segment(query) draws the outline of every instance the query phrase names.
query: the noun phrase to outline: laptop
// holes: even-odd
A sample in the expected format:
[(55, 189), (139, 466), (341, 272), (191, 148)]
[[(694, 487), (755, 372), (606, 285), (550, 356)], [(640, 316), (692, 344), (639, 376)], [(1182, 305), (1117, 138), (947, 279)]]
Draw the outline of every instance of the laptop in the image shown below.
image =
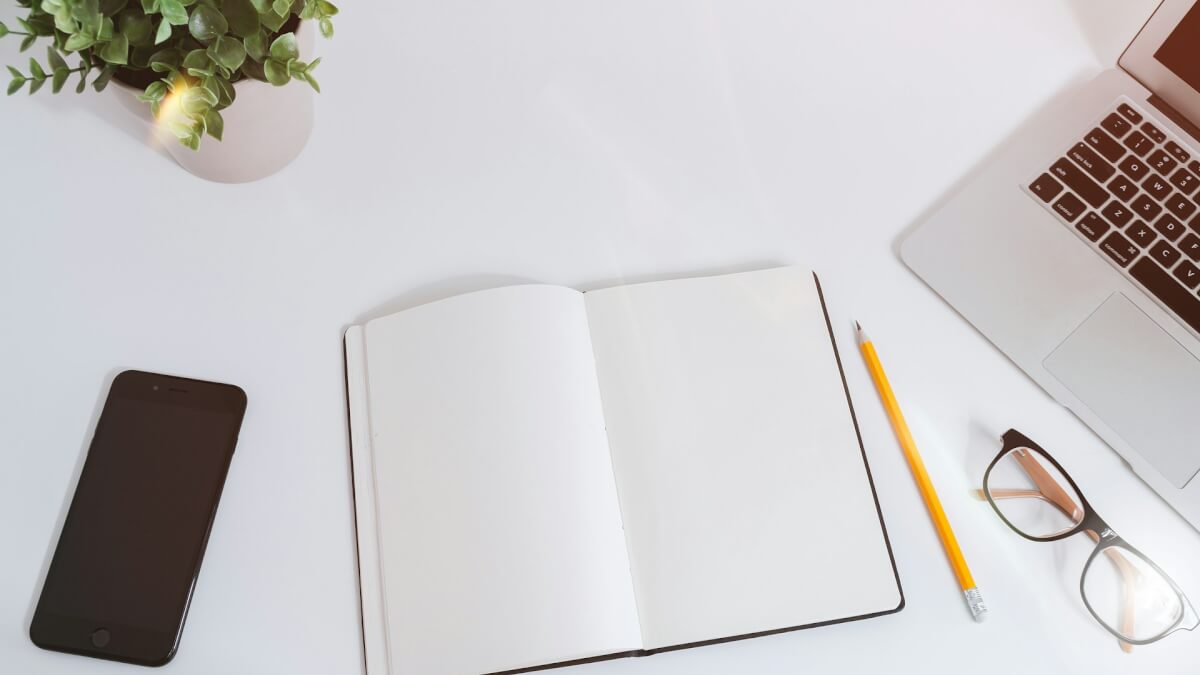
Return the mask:
[(901, 257), (909, 267), (1051, 395), (1077, 415), (1122, 456), (1134, 471), (1195, 527), (1200, 527), (1200, 271), (1200, 4), (1197, 0), (1164, 0), (1116, 64), (1085, 85), (1060, 95), (1004, 146), (1003, 150), (901, 242)]

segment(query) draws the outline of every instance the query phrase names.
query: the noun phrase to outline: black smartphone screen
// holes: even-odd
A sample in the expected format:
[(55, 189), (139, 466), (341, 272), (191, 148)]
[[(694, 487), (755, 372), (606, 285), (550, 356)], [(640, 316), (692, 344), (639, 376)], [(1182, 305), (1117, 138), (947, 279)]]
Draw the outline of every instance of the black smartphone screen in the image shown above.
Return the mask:
[(30, 634), (36, 644), (49, 648), (153, 665), (164, 663), (173, 657), (246, 406), (244, 395), (237, 387), (130, 371), (117, 376), (100, 418), (44, 584)]

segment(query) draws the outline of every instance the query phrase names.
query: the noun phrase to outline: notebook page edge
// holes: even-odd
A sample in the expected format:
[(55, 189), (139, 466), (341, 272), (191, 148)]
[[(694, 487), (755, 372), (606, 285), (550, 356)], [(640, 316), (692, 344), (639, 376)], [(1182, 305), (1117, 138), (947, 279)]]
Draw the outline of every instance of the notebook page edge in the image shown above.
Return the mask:
[(371, 445), (364, 326), (356, 325), (347, 330), (344, 341), (344, 350), (350, 442), (350, 452), (360, 594), (360, 614), (365, 672), (369, 675), (390, 675), (386, 629), (386, 617), (379, 552), (374, 477), (374, 465)]

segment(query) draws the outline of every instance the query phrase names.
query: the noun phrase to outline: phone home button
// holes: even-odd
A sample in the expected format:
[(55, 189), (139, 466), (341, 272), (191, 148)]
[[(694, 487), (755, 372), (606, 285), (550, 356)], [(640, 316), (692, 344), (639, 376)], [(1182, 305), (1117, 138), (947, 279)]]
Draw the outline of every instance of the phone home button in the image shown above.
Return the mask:
[(108, 645), (110, 640), (111, 636), (108, 630), (101, 628), (94, 631), (91, 635), (91, 641), (94, 646), (98, 648), (102, 648)]

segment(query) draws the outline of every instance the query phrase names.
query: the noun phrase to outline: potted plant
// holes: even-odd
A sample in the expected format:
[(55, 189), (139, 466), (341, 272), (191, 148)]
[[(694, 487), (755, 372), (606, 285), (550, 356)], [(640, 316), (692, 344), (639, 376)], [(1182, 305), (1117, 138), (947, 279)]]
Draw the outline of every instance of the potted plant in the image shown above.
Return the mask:
[[(25, 89), (34, 94), (44, 88), (58, 94), (76, 77), (75, 92), (84, 92), (88, 85), (101, 92), (113, 81), (131, 90), (147, 105), (161, 134), (172, 139), (167, 149), (185, 168), (211, 179), (235, 182), (254, 179), (276, 171), (300, 153), (311, 129), (311, 92), (321, 90), (313, 74), (321, 59), (305, 61), (299, 37), (311, 39), (311, 30), (300, 21), (311, 20), (325, 37), (333, 36), (332, 18), (339, 10), (327, 0), (15, 0), (29, 12), (12, 27), (0, 23), (0, 37), (20, 38), (23, 52), (43, 38), (49, 41), (45, 62), (31, 57), (26, 71), (10, 65), (9, 96)], [(307, 120), (293, 87), (284, 87), (295, 80), (306, 84)], [(205, 134), (222, 143), (200, 142)]]

